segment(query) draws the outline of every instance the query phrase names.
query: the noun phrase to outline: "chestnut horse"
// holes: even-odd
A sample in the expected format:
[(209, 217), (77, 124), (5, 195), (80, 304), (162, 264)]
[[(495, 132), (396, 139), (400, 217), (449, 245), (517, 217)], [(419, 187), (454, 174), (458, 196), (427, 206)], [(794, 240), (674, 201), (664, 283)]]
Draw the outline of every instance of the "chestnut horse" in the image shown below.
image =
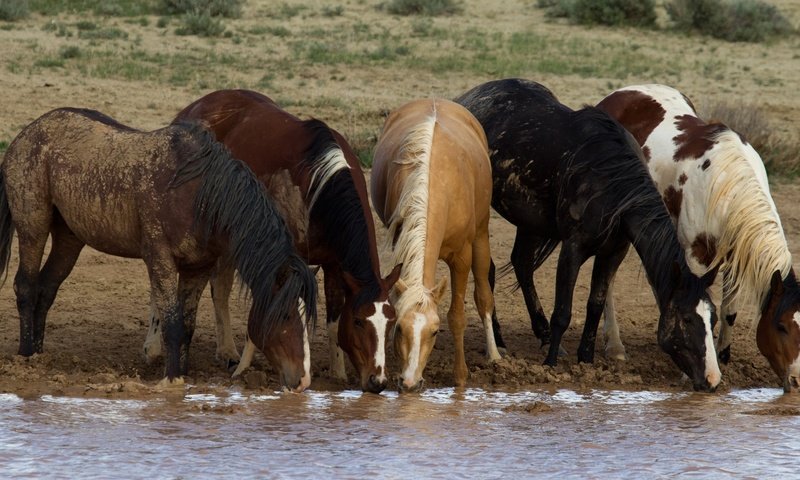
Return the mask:
[[(388, 293), (399, 275), (399, 267), (382, 280), (376, 244), (374, 225), (367, 197), (365, 180), (356, 155), (342, 136), (319, 120), (301, 120), (280, 108), (266, 96), (248, 90), (220, 90), (204, 96), (183, 109), (176, 117), (175, 122), (190, 120), (203, 122), (220, 142), (224, 143), (236, 158), (247, 164), (267, 188), (292, 233), (297, 251), (311, 264), (323, 266), (332, 373), (336, 378), (347, 380), (342, 349), (347, 353), (359, 376), (362, 390), (378, 393), (386, 387), (385, 339), (395, 323), (394, 309), (388, 299)], [(212, 291), (218, 326), (218, 354), (225, 360), (238, 360), (229, 321), (228, 300), (233, 280), (233, 269), (223, 265), (212, 278)], [(248, 362), (253, 350), (249, 343), (245, 350), (245, 362), (239, 365), (239, 373)]]
[[(4, 271), (8, 266), (12, 234), (16, 228), (19, 240), (19, 266), (14, 282), (20, 319), (20, 356), (43, 352), (46, 317), (60, 286), (72, 270), (84, 245), (115, 256), (143, 259), (147, 266), (157, 318), (163, 325), (163, 340), (166, 347), (165, 383), (180, 383), (188, 370), (188, 352), (195, 325), (198, 300), (218, 258), (225, 255), (235, 264), (254, 299), (247, 331), (264, 349), (267, 357), (278, 361), (284, 386), (294, 389), (304, 389), (310, 379), (304, 368), (304, 323), (298, 315), (298, 303), (315, 306), (316, 288), (313, 275), (294, 250), (288, 230), (253, 174), (199, 125), (176, 125), (151, 132), (136, 131), (96, 111), (65, 108), (51, 111), (27, 126), (8, 147), (0, 175), (0, 265)], [(49, 235), (53, 243), (44, 268), (39, 269)]]
[(388, 237), (394, 261), (404, 266), (402, 275), (395, 287), (399, 295), (396, 304), (398, 319), (394, 342), (402, 363), (400, 390), (417, 390), (423, 386), (422, 374), (439, 329), (438, 304), (443, 296), (447, 281), (444, 277), (437, 285), (435, 278), (437, 259), (443, 259), (449, 267), (452, 284), (448, 323), (455, 342), (454, 376), (456, 385), (464, 386), (467, 376), (464, 348), (465, 313), (464, 306), (468, 276), (471, 268), (475, 282), (475, 302), (486, 331), (488, 357), (493, 360), (500, 359), (491, 326), (493, 298), (488, 279), (490, 256), (488, 225), (491, 196), (491, 169), (488, 157), (486, 138), (479, 124), (466, 109), (450, 101), (437, 99), (413, 101), (394, 111), (387, 119), (376, 147), (371, 176), (371, 194), (376, 211), (389, 230)]
[[(673, 88), (661, 85), (639, 85), (616, 90), (597, 105), (611, 114), (631, 132), (645, 153), (645, 162), (668, 208), (689, 265), (696, 274), (703, 274), (719, 266), (722, 276), (722, 285), (721, 324), (717, 347), (721, 361), (726, 364), (730, 360), (731, 332), (738, 308), (749, 306), (757, 307), (761, 315), (756, 334), (758, 347), (780, 379), (786, 391), (798, 390), (800, 379), (800, 294), (780, 219), (770, 194), (766, 171), (759, 155), (740, 134), (717, 122), (706, 122), (699, 118), (690, 100)], [(624, 357), (612, 306), (608, 305), (605, 324), (610, 346), (618, 356)]]
[[(585, 323), (578, 353), (580, 362), (593, 362), (597, 326), (604, 307), (608, 287), (631, 243), (639, 255), (659, 306), (658, 343), (690, 378), (696, 390), (713, 390), (721, 380), (713, 343), (714, 308), (705, 290), (710, 278), (699, 279), (687, 267), (674, 227), (653, 182), (640, 160), (640, 151), (634, 140), (621, 126), (602, 111), (589, 107), (574, 111), (559, 102), (548, 89), (537, 83), (518, 79), (506, 79), (479, 85), (455, 100), (472, 112), (485, 129), (491, 153), (494, 187), (492, 204), (497, 212), (518, 227), (511, 262), (529, 311), (534, 332), (543, 344), (550, 343), (545, 365), (556, 365), (561, 339), (570, 322), (574, 287), (581, 266), (589, 257), (595, 257)], [(558, 263), (554, 308), (549, 326), (533, 283), (533, 273), (561, 242)]]

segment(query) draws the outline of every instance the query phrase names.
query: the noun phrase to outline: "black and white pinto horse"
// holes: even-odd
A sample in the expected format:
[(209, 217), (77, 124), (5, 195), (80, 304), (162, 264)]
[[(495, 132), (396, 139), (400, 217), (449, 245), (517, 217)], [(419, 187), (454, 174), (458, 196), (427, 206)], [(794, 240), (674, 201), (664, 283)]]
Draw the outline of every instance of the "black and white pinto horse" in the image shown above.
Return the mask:
[[(574, 111), (560, 103), (548, 89), (534, 82), (517, 79), (505, 79), (477, 86), (455, 100), (471, 111), (484, 127), (488, 140), (493, 170), (493, 208), (518, 228), (510, 260), (528, 308), (534, 333), (545, 344), (550, 343), (545, 365), (556, 365), (561, 339), (570, 322), (573, 291), (580, 267), (590, 256), (595, 258), (585, 324), (578, 352), (578, 361), (593, 362), (597, 326), (604, 307), (608, 288), (631, 243), (641, 258), (659, 307), (658, 343), (691, 380), (696, 390), (713, 390), (721, 380), (712, 335), (715, 310), (705, 291), (710, 279), (696, 277), (688, 268), (672, 222), (654, 184), (640, 158), (641, 153), (633, 138), (616, 122), (599, 109), (588, 107)], [(558, 263), (554, 311), (549, 326), (533, 283), (533, 273), (552, 252), (562, 242)], [(497, 342), (501, 343), (498, 325)]]
[[(717, 345), (720, 360), (727, 364), (730, 359), (732, 330), (738, 309), (749, 306), (757, 308), (761, 315), (757, 331), (757, 345), (780, 379), (786, 391), (797, 390), (800, 377), (800, 294), (781, 222), (770, 194), (766, 171), (759, 155), (740, 134), (717, 122), (706, 122), (699, 118), (691, 101), (675, 89), (661, 85), (638, 85), (616, 90), (597, 105), (615, 118), (630, 131), (642, 148), (646, 165), (669, 210), (688, 264), (693, 272), (701, 276), (718, 267), (722, 273), (721, 327)], [(624, 359), (624, 352), (611, 303), (606, 304), (605, 326), (608, 355)]]

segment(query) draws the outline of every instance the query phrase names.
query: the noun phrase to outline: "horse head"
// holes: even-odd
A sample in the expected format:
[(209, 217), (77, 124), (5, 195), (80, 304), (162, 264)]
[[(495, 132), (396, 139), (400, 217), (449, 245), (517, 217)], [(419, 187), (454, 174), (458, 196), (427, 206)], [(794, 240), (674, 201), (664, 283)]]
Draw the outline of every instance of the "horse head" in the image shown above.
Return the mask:
[(358, 373), (362, 390), (374, 393), (379, 393), (384, 390), (388, 383), (386, 371), (386, 339), (396, 323), (395, 309), (389, 299), (389, 292), (398, 280), (402, 265), (397, 265), (388, 276), (381, 280), (379, 293), (368, 301), (356, 304), (354, 299), (358, 297), (361, 286), (349, 273), (344, 272), (344, 278), (350, 293), (346, 297), (338, 332), (338, 341), (343, 351), (347, 354)]
[(760, 351), (768, 360), (770, 365), (781, 381), (785, 392), (794, 392), (800, 390), (800, 295), (793, 268), (784, 280), (780, 271), (776, 270), (773, 274), (771, 280), (771, 287), (761, 312), (761, 316), (757, 329), (757, 344)]
[[(265, 332), (260, 334), (255, 334), (248, 329), (248, 341), (261, 351), (267, 359), (279, 372), (279, 379), (282, 387), (296, 393), (303, 392), (311, 383), (310, 364), (310, 348), (308, 330), (308, 322), (304, 301), (298, 298), (298, 309), (290, 309), (287, 315), (282, 317), (282, 321)], [(247, 326), (253, 325), (252, 318), (253, 313), (251, 309), (251, 316)]]
[(699, 279), (686, 267), (682, 268), (675, 262), (672, 272), (673, 290), (665, 308), (662, 308), (658, 328), (658, 341), (660, 346), (690, 379), (696, 391), (714, 391), (721, 380), (721, 376), (713, 340), (713, 328), (717, 319), (715, 307), (706, 290), (713, 282), (717, 272), (716, 267)]
[[(408, 392), (420, 390), (423, 386), (424, 382), (422, 375), (430, 354), (434, 346), (439, 329), (440, 321), (437, 308), (446, 290), (447, 284), (446, 278), (442, 278), (430, 294), (425, 294), (424, 301), (418, 302), (399, 311), (397, 324), (394, 334), (394, 346), (400, 357), (401, 363), (401, 375), (399, 379), (399, 390)], [(396, 284), (395, 289), (399, 299), (404, 294), (408, 288), (401, 278)]]

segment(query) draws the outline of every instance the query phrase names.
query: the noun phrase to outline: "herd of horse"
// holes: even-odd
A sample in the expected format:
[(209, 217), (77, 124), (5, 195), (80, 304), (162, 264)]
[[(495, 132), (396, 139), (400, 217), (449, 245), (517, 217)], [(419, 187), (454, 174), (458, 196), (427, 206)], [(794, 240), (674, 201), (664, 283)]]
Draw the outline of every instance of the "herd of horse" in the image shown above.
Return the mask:
[[(276, 369), (284, 388), (300, 393), (311, 382), (309, 338), (318, 318), (314, 265), (322, 268), (332, 375), (346, 381), (345, 354), (353, 365), (362, 390), (379, 393), (390, 383), (385, 352), (390, 341), (400, 361), (398, 389), (410, 392), (424, 387), (423, 373), (440, 328), (438, 306), (447, 289), (447, 278), (435, 279), (438, 259), (449, 266), (451, 299), (447, 319), (455, 344), (453, 383), (464, 386), (468, 376), (464, 347), (466, 287), (471, 270), (475, 283), (474, 300), (485, 330), (489, 360), (497, 360), (505, 346), (494, 306), (495, 267), (490, 253), (489, 226), (490, 207), (518, 228), (509, 263), (523, 294), (534, 334), (547, 349), (544, 365), (557, 365), (562, 338), (570, 323), (574, 289), (580, 265), (595, 257), (578, 361), (593, 363), (600, 316), (605, 316), (606, 355), (625, 360), (613, 303), (614, 277), (631, 244), (640, 258), (660, 311), (656, 342), (699, 391), (713, 391), (722, 380), (718, 362), (730, 361), (731, 332), (738, 309), (754, 306), (760, 315), (755, 341), (787, 392), (800, 390), (800, 294), (785, 237), (760, 157), (741, 135), (719, 122), (700, 120), (690, 100), (669, 86), (645, 85), (620, 88), (595, 105), (572, 111), (542, 84), (520, 79), (504, 79), (479, 85), (455, 99), (415, 100), (389, 113), (375, 150), (369, 191), (376, 213), (386, 227), (391, 272), (383, 278), (364, 174), (346, 139), (319, 119), (300, 120), (259, 92), (223, 89), (204, 96), (183, 109), (168, 127), (150, 132), (137, 131), (93, 110), (58, 108), (33, 121), (9, 144), (0, 171), (0, 269), (8, 269), (14, 231), (18, 235), (19, 265), (14, 281), (20, 325), (19, 355), (42, 353), (47, 313), (85, 244), (112, 255), (144, 259), (151, 284), (150, 326), (143, 350), (149, 360), (165, 356), (165, 384), (181, 383), (189, 368), (189, 353), (200, 295), (210, 281), (216, 320), (217, 356), (239, 376), (259, 349)], [(247, 339), (241, 357), (233, 339), (227, 306), (236, 271), (252, 302), (247, 321)], [(554, 307), (549, 319), (541, 306), (532, 275), (559, 244)], [(715, 345), (716, 308), (707, 291), (719, 275), (722, 284), (721, 323)], [(52, 249), (41, 266), (48, 238)]]

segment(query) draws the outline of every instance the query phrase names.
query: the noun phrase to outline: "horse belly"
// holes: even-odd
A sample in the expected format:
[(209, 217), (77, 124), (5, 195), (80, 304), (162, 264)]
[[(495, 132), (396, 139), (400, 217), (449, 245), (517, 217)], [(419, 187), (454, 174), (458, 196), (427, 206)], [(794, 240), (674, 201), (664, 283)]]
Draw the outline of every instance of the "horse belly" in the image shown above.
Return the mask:
[(71, 195), (53, 190), (53, 203), (72, 232), (85, 244), (99, 251), (116, 256), (135, 258), (141, 258), (141, 242), (142, 236), (138, 218), (139, 208), (132, 198), (128, 199), (112, 196), (95, 196)]

